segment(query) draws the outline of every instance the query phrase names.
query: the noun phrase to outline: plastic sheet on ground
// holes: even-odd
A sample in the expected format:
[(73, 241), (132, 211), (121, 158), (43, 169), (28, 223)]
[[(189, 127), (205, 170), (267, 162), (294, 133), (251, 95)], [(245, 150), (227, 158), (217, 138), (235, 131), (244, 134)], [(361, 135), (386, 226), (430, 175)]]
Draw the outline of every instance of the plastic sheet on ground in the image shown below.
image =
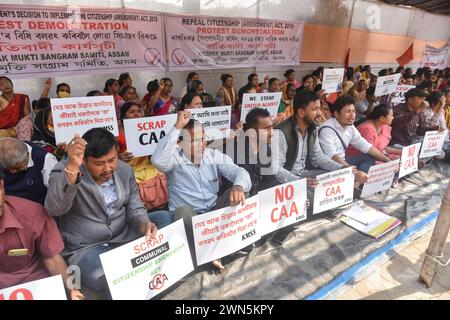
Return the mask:
[[(316, 291), (377, 249), (382, 247), (395, 238), (409, 226), (415, 224), (439, 208), (442, 195), (445, 191), (450, 177), (450, 165), (443, 162), (434, 161), (422, 170), (408, 176), (396, 187), (381, 195), (376, 195), (364, 200), (366, 204), (382, 209), (386, 213), (401, 219), (403, 223), (397, 228), (378, 239), (374, 239), (359, 232), (342, 223), (337, 219), (328, 219), (323, 216), (303, 223), (296, 227), (282, 246), (266, 241), (245, 255), (236, 255), (222, 259), (227, 269), (222, 274), (212, 274), (209, 266), (201, 266), (168, 291), (163, 293), (162, 299), (302, 299)], [(339, 211), (345, 210), (343, 206)]]

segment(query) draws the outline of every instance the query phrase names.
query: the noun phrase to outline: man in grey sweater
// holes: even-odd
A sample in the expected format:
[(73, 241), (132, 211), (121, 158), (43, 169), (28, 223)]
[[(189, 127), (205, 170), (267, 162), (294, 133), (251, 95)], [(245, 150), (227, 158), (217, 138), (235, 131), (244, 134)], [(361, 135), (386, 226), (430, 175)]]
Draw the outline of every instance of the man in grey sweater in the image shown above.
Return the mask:
[(128, 164), (118, 160), (118, 147), (117, 142), (113, 134), (102, 128), (94, 128), (85, 133), (82, 138), (78, 134), (68, 145), (68, 159), (57, 164), (51, 173), (48, 192), (45, 203), (45, 208), (51, 216), (58, 217), (58, 224), (65, 244), (65, 248), (62, 254), (67, 260), (69, 265), (78, 265), (81, 270), (81, 280), (83, 284), (92, 289), (107, 292), (107, 284), (99, 255), (138, 238), (143, 235), (154, 237), (156, 233), (156, 227), (149, 219), (146, 210), (141, 202), (135, 181), (133, 170)]

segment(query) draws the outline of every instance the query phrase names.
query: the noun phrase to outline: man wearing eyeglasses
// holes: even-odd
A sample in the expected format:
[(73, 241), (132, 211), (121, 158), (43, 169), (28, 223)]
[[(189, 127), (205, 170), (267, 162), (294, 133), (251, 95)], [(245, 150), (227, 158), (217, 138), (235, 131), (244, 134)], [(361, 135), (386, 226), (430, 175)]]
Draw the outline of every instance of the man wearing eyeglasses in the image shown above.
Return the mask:
[[(195, 261), (195, 255), (193, 247), (192, 220), (193, 216), (229, 206), (235, 206), (245, 202), (245, 195), (251, 188), (251, 182), (250, 177), (246, 170), (234, 164), (231, 158), (217, 150), (206, 148), (205, 132), (201, 123), (192, 119), (189, 110), (178, 111), (176, 124), (159, 143), (152, 157), (152, 162), (155, 167), (167, 175), (169, 194), (169, 211), (173, 213), (175, 220), (184, 219), (188, 239), (190, 243), (191, 253)], [(220, 179), (222, 175), (234, 185), (219, 196)]]
[(58, 161), (53, 154), (47, 152), (43, 149), (28, 142), (24, 142), (15, 138), (0, 138), (0, 167), (3, 171), (5, 176), (5, 187), (6, 195), (16, 196), (30, 200), (39, 203), (43, 205), (45, 200), (49, 183), (49, 176), (51, 171)]

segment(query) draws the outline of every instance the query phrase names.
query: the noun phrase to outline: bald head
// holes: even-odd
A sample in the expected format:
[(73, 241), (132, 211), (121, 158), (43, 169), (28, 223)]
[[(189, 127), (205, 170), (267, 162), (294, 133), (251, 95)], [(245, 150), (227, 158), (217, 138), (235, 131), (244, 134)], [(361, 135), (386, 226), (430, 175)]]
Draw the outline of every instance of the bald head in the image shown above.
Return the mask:
[(24, 163), (28, 162), (28, 148), (24, 142), (14, 138), (6, 137), (8, 138), (0, 138), (0, 168), (7, 169), (11, 170), (16, 168), (20, 165)]

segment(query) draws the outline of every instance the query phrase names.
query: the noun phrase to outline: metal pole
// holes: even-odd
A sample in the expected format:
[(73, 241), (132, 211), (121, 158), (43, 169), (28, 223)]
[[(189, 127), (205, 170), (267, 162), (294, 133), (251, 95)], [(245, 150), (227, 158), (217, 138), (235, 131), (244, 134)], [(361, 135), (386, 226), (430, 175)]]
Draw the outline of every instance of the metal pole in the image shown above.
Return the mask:
[(434, 276), (436, 275), (438, 268), (438, 263), (436, 260), (442, 258), (443, 249), (450, 230), (450, 181), (448, 187), (443, 199), (439, 215), (436, 222), (430, 242), (428, 247), (419, 278), (419, 281), (424, 283), (427, 287), (431, 287), (433, 282)]

